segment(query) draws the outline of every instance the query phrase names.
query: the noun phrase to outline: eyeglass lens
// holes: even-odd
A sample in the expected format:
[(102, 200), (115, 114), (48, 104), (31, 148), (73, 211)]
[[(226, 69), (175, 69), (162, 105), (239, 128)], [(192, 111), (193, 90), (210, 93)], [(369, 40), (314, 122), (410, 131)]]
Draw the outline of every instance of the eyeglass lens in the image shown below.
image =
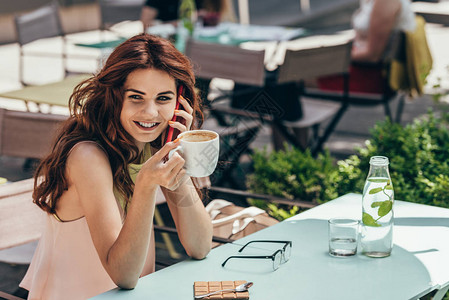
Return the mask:
[(281, 251), (277, 251), (274, 255), (273, 262), (273, 270), (277, 270), (279, 267), (281, 263), (283, 255)]
[(288, 243), (284, 246), (283, 251), (284, 249), (283, 253), (284, 263), (288, 261), (290, 259), (292, 247), (291, 243)]

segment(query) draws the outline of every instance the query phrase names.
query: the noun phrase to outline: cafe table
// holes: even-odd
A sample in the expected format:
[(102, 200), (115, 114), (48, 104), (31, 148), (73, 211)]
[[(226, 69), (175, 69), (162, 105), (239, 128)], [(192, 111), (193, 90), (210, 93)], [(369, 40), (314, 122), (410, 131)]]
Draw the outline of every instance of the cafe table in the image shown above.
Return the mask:
[[(96, 300), (107, 299), (193, 299), (193, 285), (195, 281), (247, 280), (255, 283), (250, 289), (250, 299), (333, 299), (358, 300), (363, 299), (378, 300), (418, 299), (432, 291), (439, 290), (437, 299), (441, 299), (449, 284), (449, 209), (430, 206), (395, 200), (394, 209), (395, 216), (394, 237), (394, 246), (391, 256), (384, 258), (369, 258), (359, 253), (352, 257), (338, 258), (328, 255), (327, 219), (334, 217), (361, 218), (361, 194), (348, 194), (343, 196), (229, 244), (222, 245), (212, 250), (204, 260), (189, 259), (141, 278), (134, 290), (114, 289), (92, 298)], [(250, 259), (230, 259), (224, 268), (220, 265), (231, 255), (270, 255), (274, 250), (252, 244), (239, 254), (240, 247), (249, 241), (262, 239), (267, 240), (292, 240), (292, 251), (290, 259), (274, 272), (268, 260)]]
[(449, 26), (449, 2), (445, 1), (434, 1), (430, 2), (412, 2), (411, 7), (415, 14), (423, 16), (427, 23), (433, 23), (440, 24), (445, 26)]
[(18, 90), (8, 92), (0, 93), (0, 97), (18, 100), (23, 100), (27, 106), (31, 102), (35, 103), (38, 105), (42, 104), (53, 105), (63, 107), (67, 107), (69, 98), (77, 84), (89, 77), (89, 74), (77, 75), (69, 76), (60, 81), (42, 85), (28, 86)]

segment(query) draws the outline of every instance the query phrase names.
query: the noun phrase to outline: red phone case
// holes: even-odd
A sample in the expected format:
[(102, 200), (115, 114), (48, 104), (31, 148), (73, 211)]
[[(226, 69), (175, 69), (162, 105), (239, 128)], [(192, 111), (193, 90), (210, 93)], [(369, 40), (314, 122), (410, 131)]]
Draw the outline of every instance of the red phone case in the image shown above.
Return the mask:
[[(179, 108), (179, 98), (181, 95), (183, 91), (183, 87), (181, 84), (178, 89), (178, 93), (176, 103), (175, 110), (178, 110)], [(167, 136), (166, 143), (171, 142), (173, 137), (174, 129), (173, 127), (170, 127)], [(175, 115), (173, 115), (173, 117), (171, 121), (175, 122), (177, 116)]]

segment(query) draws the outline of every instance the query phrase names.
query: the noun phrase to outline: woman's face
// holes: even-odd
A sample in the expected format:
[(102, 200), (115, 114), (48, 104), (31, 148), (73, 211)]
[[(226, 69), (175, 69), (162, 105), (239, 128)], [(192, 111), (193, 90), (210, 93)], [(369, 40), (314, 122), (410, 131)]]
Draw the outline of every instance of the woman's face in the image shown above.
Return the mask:
[(176, 87), (175, 80), (164, 71), (151, 68), (152, 69), (137, 69), (129, 74), (124, 85), (124, 97), (122, 110), (120, 116), (120, 121), (125, 130), (132, 136), (137, 147), (141, 151), (146, 143), (156, 140), (164, 131), (168, 127), (168, 122), (173, 116), (176, 103)]

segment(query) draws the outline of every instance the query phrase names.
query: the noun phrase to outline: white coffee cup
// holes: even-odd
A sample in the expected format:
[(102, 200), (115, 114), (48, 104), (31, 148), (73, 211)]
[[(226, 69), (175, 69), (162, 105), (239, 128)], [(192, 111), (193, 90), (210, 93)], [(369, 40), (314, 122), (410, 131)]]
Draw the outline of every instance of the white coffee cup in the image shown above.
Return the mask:
[(194, 177), (205, 177), (211, 175), (214, 171), (217, 165), (219, 154), (219, 135), (215, 132), (207, 130), (192, 130), (181, 133), (178, 137), (180, 140), (180, 145), (169, 152), (169, 159), (177, 150), (185, 160), (185, 164), (184, 167), (188, 175)]

